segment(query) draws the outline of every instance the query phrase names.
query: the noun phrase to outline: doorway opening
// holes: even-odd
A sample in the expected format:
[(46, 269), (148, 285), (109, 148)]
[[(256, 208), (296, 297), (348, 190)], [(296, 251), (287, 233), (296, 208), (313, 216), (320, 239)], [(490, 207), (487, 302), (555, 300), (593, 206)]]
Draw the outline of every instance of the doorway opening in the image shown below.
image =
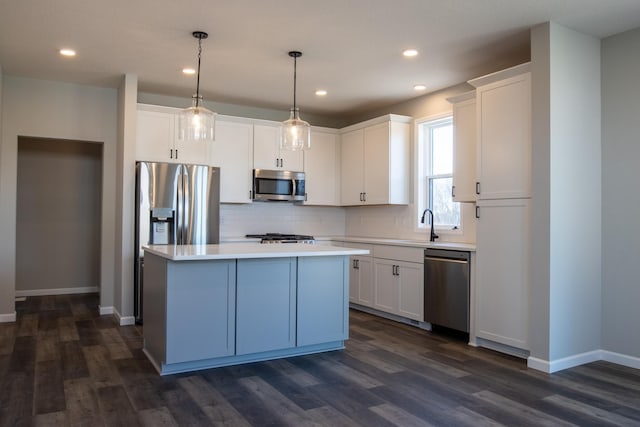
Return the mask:
[(103, 144), (94, 142), (19, 136), (18, 141), (16, 221), (16, 296), (47, 295), (98, 292), (100, 287)]

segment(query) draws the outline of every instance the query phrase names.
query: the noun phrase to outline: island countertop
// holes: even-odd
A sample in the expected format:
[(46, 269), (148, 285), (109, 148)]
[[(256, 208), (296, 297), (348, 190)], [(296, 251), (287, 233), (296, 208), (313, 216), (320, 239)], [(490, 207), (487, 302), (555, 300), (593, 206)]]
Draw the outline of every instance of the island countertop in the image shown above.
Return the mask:
[(272, 244), (248, 243), (224, 243), (222, 244), (198, 245), (151, 245), (143, 247), (145, 251), (172, 261), (239, 259), (272, 258), (290, 257), (367, 255), (369, 251), (365, 249), (359, 249), (344, 247), (296, 243)]

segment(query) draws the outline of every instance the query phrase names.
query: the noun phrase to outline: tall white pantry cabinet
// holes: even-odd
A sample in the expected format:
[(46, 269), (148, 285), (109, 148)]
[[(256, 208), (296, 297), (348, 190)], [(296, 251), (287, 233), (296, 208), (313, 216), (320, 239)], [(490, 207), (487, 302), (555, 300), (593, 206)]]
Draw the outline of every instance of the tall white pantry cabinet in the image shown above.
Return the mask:
[(476, 203), (477, 228), (475, 329), (479, 344), (490, 346), (495, 343), (504, 351), (512, 350), (514, 354), (526, 354), (529, 348), (530, 244), (531, 150), (531, 83), (528, 63), (469, 81), (476, 89), (477, 138)]

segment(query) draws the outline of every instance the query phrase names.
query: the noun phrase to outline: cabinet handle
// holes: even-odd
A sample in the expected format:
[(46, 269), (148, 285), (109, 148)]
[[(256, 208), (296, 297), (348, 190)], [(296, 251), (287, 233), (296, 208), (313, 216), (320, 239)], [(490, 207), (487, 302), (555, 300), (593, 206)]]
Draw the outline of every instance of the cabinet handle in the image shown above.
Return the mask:
[(476, 182), (476, 194), (479, 195), (480, 195), (480, 183), (478, 182)]
[(353, 262), (353, 268), (355, 269), (359, 269), (359, 261), (358, 259), (354, 259)]
[(455, 199), (455, 186), (452, 185), (451, 195), (453, 199), (454, 197)]
[(475, 209), (475, 215), (476, 219), (479, 219), (480, 218), (479, 211), (479, 206), (476, 206)]
[(178, 159), (178, 149), (175, 149), (175, 159)]
[(170, 159), (173, 159), (173, 149), (170, 149)]
[(309, 193), (305, 192), (304, 200), (305, 202), (308, 201), (308, 194)]
[(366, 192), (364, 192), (363, 195), (363, 202), (366, 202)]

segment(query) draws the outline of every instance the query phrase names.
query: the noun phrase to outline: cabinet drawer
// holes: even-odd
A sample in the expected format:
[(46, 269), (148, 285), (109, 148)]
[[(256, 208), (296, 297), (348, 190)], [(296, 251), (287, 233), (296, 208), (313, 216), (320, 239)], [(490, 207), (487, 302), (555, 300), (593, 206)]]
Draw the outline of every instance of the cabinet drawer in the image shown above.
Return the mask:
[(409, 262), (420, 263), (424, 262), (424, 249), (420, 248), (388, 245), (375, 245), (374, 250), (374, 256), (377, 258), (381, 258), (397, 260)]

